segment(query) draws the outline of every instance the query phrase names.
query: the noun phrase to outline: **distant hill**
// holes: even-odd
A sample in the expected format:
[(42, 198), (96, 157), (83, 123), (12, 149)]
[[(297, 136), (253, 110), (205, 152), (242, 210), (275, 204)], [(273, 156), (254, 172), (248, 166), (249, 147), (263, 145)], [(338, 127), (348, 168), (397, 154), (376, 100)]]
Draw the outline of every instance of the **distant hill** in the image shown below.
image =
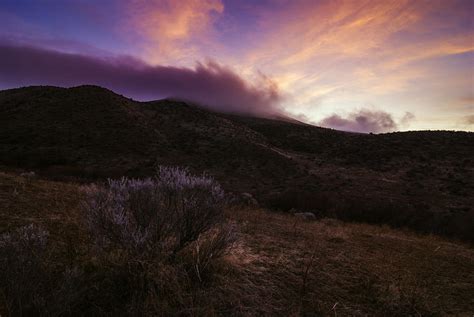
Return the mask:
[(474, 219), (474, 133), (439, 131), (402, 132), (377, 135), (350, 133), (317, 127), (285, 119), (268, 119), (247, 117), (211, 112), (188, 103), (170, 100), (137, 102), (96, 86), (81, 86), (69, 89), (53, 87), (30, 87), (0, 91), (0, 164), (6, 170), (33, 170), (47, 178), (87, 180), (124, 176), (142, 177), (152, 174), (156, 164), (187, 166), (195, 172), (206, 172), (216, 177), (228, 191), (237, 195), (244, 192), (251, 193), (261, 204), (281, 210), (295, 209), (312, 211), (321, 216), (334, 216), (344, 219), (412, 227), (420, 230), (451, 235), (473, 240)]

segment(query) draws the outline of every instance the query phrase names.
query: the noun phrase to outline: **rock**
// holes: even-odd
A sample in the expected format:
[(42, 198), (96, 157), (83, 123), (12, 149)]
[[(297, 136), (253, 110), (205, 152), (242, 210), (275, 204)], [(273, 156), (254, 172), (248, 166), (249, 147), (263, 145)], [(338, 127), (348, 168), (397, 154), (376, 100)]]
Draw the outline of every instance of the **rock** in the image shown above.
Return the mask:
[(24, 172), (20, 174), (20, 176), (25, 178), (29, 180), (36, 178), (36, 176), (35, 172), (31, 171), (32, 172)]
[(242, 201), (245, 205), (256, 206), (258, 205), (258, 201), (251, 195), (253, 194), (247, 193), (242, 193), (241, 195)]
[(316, 216), (313, 213), (309, 212), (303, 212), (299, 213), (294, 213), (294, 216), (302, 219), (307, 221), (311, 221), (316, 220)]

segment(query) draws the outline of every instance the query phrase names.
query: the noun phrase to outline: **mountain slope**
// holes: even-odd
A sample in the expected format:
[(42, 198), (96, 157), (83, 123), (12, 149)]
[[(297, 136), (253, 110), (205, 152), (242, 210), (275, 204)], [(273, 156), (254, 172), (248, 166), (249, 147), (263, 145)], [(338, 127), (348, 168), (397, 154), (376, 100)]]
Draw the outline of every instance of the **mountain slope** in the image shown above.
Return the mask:
[(0, 91), (0, 162), (6, 169), (19, 168), (36, 171), (48, 177), (86, 179), (128, 176), (140, 177), (152, 175), (156, 164), (188, 166), (196, 172), (205, 171), (214, 176), (231, 192), (250, 192), (261, 203), (273, 208), (287, 210), (293, 208), (311, 211), (322, 216), (335, 216), (342, 219), (406, 226), (424, 231), (440, 233), (471, 239), (474, 226), (474, 134), (465, 132), (430, 131), (395, 133), (376, 135), (341, 132), (289, 121), (245, 117), (211, 112), (183, 102), (168, 100), (149, 102), (136, 102), (102, 88), (93, 86), (82, 86), (68, 89), (52, 87), (31, 87)]
[[(0, 138), (2, 146), (2, 163), (44, 169), (59, 167), (85, 168), (94, 173), (113, 176), (123, 174), (141, 176), (149, 174), (156, 162), (164, 164), (182, 165), (213, 170), (233, 173), (237, 176), (243, 171), (250, 176), (254, 166), (270, 161), (278, 167), (291, 170), (291, 164), (284, 158), (261, 145), (266, 142), (263, 137), (245, 126), (236, 124), (224, 117), (183, 103), (164, 100), (150, 103), (138, 103), (122, 97), (99, 87), (84, 86), (71, 89), (65, 89), (50, 87), (37, 87), (1, 92), (0, 97), (1, 125)], [(221, 171), (226, 167), (230, 167), (228, 171)]]

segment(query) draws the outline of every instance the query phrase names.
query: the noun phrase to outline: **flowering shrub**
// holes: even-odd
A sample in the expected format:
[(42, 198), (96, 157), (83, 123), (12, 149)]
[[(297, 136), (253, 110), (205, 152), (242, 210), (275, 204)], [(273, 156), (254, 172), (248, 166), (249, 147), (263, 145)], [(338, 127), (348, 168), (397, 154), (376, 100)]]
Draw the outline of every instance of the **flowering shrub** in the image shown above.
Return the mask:
[(185, 292), (182, 287), (188, 284), (189, 277), (196, 277), (200, 283), (211, 271), (214, 261), (223, 255), (236, 238), (233, 228), (226, 224), (223, 213), (225, 199), (223, 190), (216, 181), (205, 175), (193, 176), (185, 169), (170, 167), (159, 167), (155, 177), (141, 180), (123, 178), (119, 180), (109, 180), (105, 186), (92, 185), (85, 188), (86, 198), (83, 205), (88, 228), (103, 265), (110, 268), (109, 272), (125, 280), (130, 296), (127, 309), (134, 314), (138, 314), (155, 310), (160, 306), (147, 307), (151, 303), (173, 300), (184, 296)]
[(44, 315), (51, 316), (83, 314), (100, 315), (107, 311), (113, 314), (148, 315), (167, 315), (165, 311), (179, 307), (184, 310), (189, 308), (189, 296), (198, 289), (193, 283), (203, 284), (220, 262), (216, 260), (223, 256), (235, 239), (235, 229), (225, 221), (223, 213), (224, 193), (218, 183), (208, 176), (193, 176), (185, 169), (160, 167), (155, 177), (142, 180), (128, 179), (110, 180), (103, 186), (91, 185), (84, 188), (86, 196), (83, 202), (84, 216), (94, 248), (78, 249), (86, 253), (75, 254), (61, 263), (64, 245), (55, 240), (48, 241), (48, 232), (36, 225), (31, 225), (0, 235), (0, 315)]
[(191, 176), (186, 169), (175, 168), (160, 167), (157, 174), (156, 182), (164, 200), (165, 204), (165, 213), (169, 213), (169, 219), (171, 220), (175, 244), (172, 252), (177, 252), (191, 242), (197, 240), (201, 234), (209, 230), (218, 224), (223, 222), (223, 217), (224, 193), (219, 184), (211, 178), (203, 175), (198, 177)]
[(158, 200), (154, 184), (150, 179), (144, 180), (129, 180), (124, 178), (120, 180), (109, 180), (107, 186), (104, 187), (96, 185), (89, 186), (85, 189), (87, 197), (84, 203), (85, 214), (88, 227), (97, 245), (101, 248), (119, 248), (127, 251), (139, 253), (150, 247), (158, 247), (161, 242), (159, 235), (165, 232), (165, 228), (158, 228), (157, 226), (164, 223), (156, 219), (163, 214), (154, 214)]
[(216, 225), (224, 221), (223, 216), (224, 193), (219, 184), (211, 178), (204, 175), (200, 176), (193, 176), (185, 169), (165, 167), (160, 167), (155, 178), (140, 180), (123, 178), (119, 180), (109, 180), (106, 186), (91, 185), (85, 189), (87, 198), (84, 203), (85, 214), (88, 226), (97, 246), (103, 249), (124, 251), (138, 258), (151, 258), (158, 255), (167, 256), (174, 255)]

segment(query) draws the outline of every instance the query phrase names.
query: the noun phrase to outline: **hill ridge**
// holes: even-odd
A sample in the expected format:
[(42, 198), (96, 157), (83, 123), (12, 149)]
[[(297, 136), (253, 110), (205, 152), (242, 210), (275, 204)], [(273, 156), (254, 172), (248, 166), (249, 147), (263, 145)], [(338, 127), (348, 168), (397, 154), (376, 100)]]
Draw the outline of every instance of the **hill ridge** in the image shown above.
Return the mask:
[(138, 102), (97, 86), (85, 86), (69, 88), (39, 86), (0, 91), (0, 164), (6, 169), (33, 170), (46, 177), (63, 179), (90, 180), (124, 176), (143, 177), (150, 175), (158, 164), (187, 166), (194, 172), (206, 172), (219, 180), (226, 190), (238, 196), (242, 193), (250, 193), (263, 205), (282, 210), (296, 209), (314, 212), (321, 216), (328, 216), (412, 227), (426, 231), (466, 237), (473, 227), (474, 185), (474, 133), (442, 131), (402, 132), (376, 135), (350, 133), (285, 121), (213, 112), (184, 102), (167, 99), (148, 102)]

